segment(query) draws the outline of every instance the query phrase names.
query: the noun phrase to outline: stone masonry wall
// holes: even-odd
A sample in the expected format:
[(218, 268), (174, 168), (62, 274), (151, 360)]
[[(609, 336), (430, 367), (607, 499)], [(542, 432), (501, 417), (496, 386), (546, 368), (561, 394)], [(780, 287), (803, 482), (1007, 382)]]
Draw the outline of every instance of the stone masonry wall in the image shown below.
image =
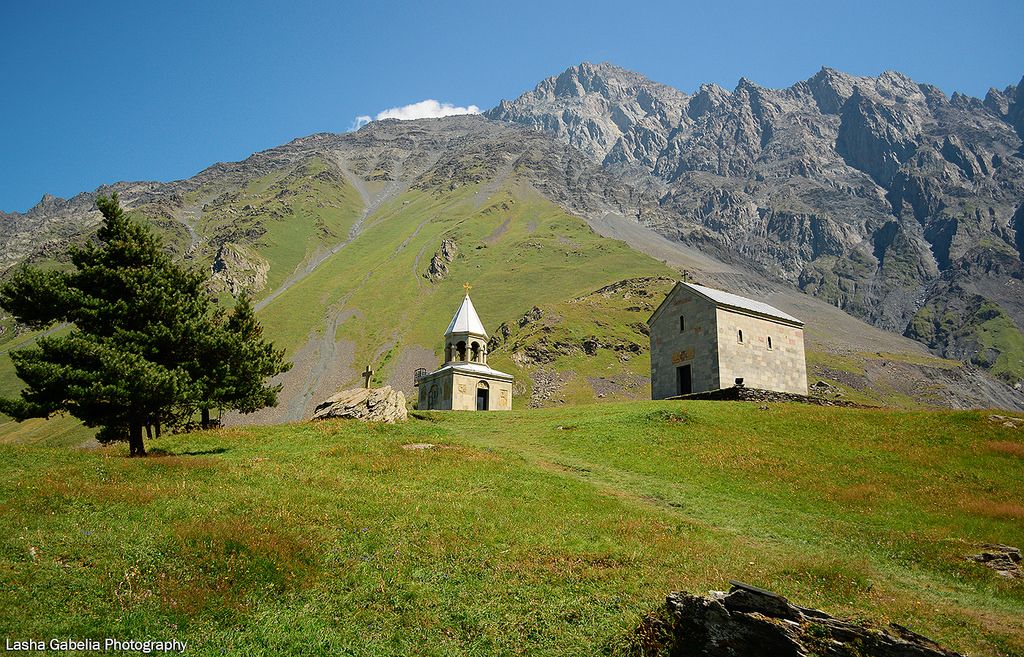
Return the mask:
[(477, 391), (479, 382), (486, 381), (489, 387), (489, 410), (511, 410), (512, 394), (512, 387), (511, 383), (490, 379), (485, 379), (456, 373), (453, 378), (453, 385), (452, 410), (476, 410)]
[[(720, 388), (733, 386), (736, 378), (743, 378), (745, 387), (807, 395), (806, 362), (802, 329), (723, 309), (717, 309), (717, 315)], [(739, 340), (739, 331), (743, 333), (743, 341)], [(769, 336), (772, 342), (770, 348), (768, 342)]]
[[(452, 388), (450, 373), (432, 373), (419, 380), (418, 386), (418, 396), (417, 409), (422, 410), (452, 410), (451, 401), (452, 400), (451, 393)], [(438, 386), (438, 395), (436, 401), (433, 406), (429, 406), (428, 401), (429, 392), (432, 385)]]
[[(695, 295), (683, 286), (677, 286), (669, 295), (664, 305), (650, 327), (652, 399), (662, 399), (679, 394), (677, 379), (677, 368), (687, 364), (691, 365), (692, 391), (699, 392), (719, 388), (720, 380), (716, 352), (718, 336), (716, 306), (702, 297)], [(684, 330), (680, 331), (680, 317), (684, 318)]]
[[(486, 381), (489, 386), (489, 410), (512, 410), (512, 384), (502, 381), (458, 374), (450, 370), (440, 373), (432, 373), (419, 380), (417, 410), (476, 410), (477, 385), (481, 381)], [(437, 401), (432, 407), (428, 408), (428, 395), (431, 385), (437, 385), (439, 390)]]

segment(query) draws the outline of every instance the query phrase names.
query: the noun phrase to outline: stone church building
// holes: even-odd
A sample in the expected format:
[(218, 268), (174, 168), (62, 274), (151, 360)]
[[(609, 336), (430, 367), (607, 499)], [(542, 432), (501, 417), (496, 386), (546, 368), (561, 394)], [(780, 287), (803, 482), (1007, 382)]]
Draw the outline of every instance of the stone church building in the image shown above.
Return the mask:
[(652, 399), (663, 399), (679, 395), (733, 387), (740, 378), (746, 387), (807, 395), (807, 382), (803, 332), (803, 322), (765, 303), (722, 291), (679, 281), (648, 320), (650, 330)]
[(445, 361), (439, 369), (428, 373), (423, 368), (416, 371), (415, 384), (418, 389), (418, 410), (511, 410), (513, 376), (490, 368), (487, 364), (487, 348), (488, 336), (470, 299), (468, 284), (465, 297), (445, 332)]

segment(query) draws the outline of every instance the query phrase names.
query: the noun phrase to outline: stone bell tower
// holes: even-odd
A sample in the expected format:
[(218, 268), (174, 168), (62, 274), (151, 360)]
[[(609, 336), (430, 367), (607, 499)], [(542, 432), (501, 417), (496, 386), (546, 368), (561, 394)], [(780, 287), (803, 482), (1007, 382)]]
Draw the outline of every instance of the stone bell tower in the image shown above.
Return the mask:
[(415, 384), (419, 388), (417, 408), (421, 410), (511, 410), (513, 375), (491, 369), (487, 364), (487, 348), (488, 336), (469, 296), (470, 286), (467, 282), (463, 300), (444, 333), (444, 362), (439, 369), (429, 373), (422, 369), (416, 371)]
[(472, 303), (468, 291), (471, 286), (465, 284), (466, 294), (462, 303), (445, 332), (445, 363), (460, 362), (467, 362), (478, 363), (486, 365), (487, 359), (487, 346), (488, 336)]

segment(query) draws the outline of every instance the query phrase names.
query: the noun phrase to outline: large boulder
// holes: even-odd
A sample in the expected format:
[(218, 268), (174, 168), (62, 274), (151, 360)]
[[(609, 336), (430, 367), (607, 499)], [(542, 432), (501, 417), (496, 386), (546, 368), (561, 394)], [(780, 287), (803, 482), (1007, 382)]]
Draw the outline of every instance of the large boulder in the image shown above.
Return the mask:
[(390, 423), (407, 420), (406, 400), (403, 393), (388, 386), (374, 389), (352, 389), (339, 392), (317, 406), (313, 415), (314, 420), (333, 418), (344, 418), (357, 419), (368, 422), (381, 422)]
[(669, 594), (664, 612), (648, 617), (638, 629), (643, 654), (665, 654), (675, 657), (805, 657), (810, 654), (828, 657), (963, 657), (899, 625), (883, 627), (835, 618), (822, 611), (794, 605), (780, 595), (737, 582), (728, 593), (714, 592), (708, 597), (679, 592)]

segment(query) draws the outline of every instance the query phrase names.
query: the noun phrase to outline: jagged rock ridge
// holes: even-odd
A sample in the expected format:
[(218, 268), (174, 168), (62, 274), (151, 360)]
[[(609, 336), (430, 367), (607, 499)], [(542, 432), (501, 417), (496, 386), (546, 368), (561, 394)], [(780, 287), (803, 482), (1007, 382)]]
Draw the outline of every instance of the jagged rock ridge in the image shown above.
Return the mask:
[[(920, 339), (946, 356), (971, 358), (985, 367), (1001, 361), (995, 371), (1012, 384), (1024, 374), (1023, 354), (1010, 351), (1017, 337), (993, 344), (992, 313), (960, 313), (961, 308), (987, 304), (1019, 334), (1024, 322), (1023, 298), (1024, 218), (1024, 84), (990, 91), (983, 101), (958, 94), (948, 97), (937, 88), (889, 71), (877, 77), (857, 77), (827, 68), (787, 89), (767, 89), (743, 78), (732, 92), (707, 84), (690, 96), (609, 64), (584, 63), (540, 83), (535, 89), (484, 113), (490, 118), (545, 131), (587, 152), (611, 170), (650, 177), (658, 187), (657, 214), (637, 209), (637, 219), (667, 236), (750, 263), (881, 327)], [(965, 325), (953, 331), (942, 323), (952, 316)]]

